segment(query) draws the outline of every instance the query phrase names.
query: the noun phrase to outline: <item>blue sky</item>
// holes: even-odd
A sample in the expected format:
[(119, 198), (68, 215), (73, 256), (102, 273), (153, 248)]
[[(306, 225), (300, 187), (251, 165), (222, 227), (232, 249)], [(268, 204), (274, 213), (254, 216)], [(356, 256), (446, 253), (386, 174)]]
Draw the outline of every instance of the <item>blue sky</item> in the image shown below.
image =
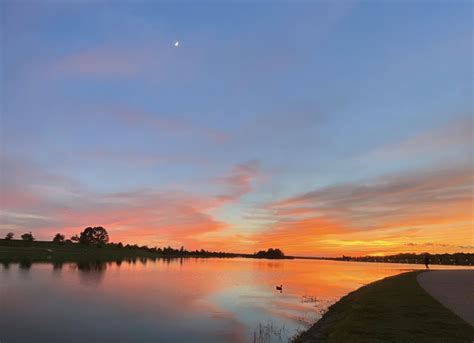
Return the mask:
[[(1, 231), (33, 231), (45, 239), (54, 231), (77, 232), (82, 226), (71, 219), (84, 216), (88, 209), (77, 210), (86, 202), (98, 212), (88, 219), (100, 220), (104, 201), (112, 194), (152, 193), (157, 207), (172, 194), (199, 203), (186, 225), (193, 226), (193, 216), (210, 219), (190, 233), (167, 227), (169, 219), (181, 213), (174, 207), (159, 215), (132, 196), (123, 201), (130, 206), (113, 210), (147, 215), (145, 222), (109, 217), (103, 223), (122, 240), (212, 246), (240, 241), (228, 249), (250, 250), (263, 245), (261, 235), (288, 230), (284, 225), (303, 218), (281, 218), (267, 213), (272, 203), (338, 185), (375, 183), (389, 175), (403, 176), (452, 168), (472, 169), (472, 3), (468, 1), (407, 1), (227, 2), (61, 2), (3, 1), (2, 6), (2, 169), (2, 194), (5, 199)], [(324, 213), (318, 201), (304, 205), (314, 210), (310, 217), (338, 221), (342, 213)], [(290, 251), (306, 253), (327, 249), (321, 241), (303, 249), (289, 247)], [(350, 232), (368, 233), (367, 224), (349, 222)], [(422, 230), (420, 244), (431, 242), (429, 234)], [(318, 228), (305, 233), (319, 237)], [(466, 228), (465, 220), (451, 224)], [(401, 233), (410, 223), (396, 226)], [(471, 181), (461, 184), (465, 192)], [(428, 219), (422, 228), (434, 225)], [(63, 211), (76, 214), (68, 218)]]

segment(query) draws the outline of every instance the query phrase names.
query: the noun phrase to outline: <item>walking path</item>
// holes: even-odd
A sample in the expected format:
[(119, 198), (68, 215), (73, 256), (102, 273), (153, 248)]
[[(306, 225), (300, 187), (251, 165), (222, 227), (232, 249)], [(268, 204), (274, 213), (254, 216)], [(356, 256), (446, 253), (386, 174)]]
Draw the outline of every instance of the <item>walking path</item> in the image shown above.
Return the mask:
[(417, 281), (430, 295), (470, 324), (474, 327), (474, 269), (470, 270), (448, 270), (430, 271), (422, 273), (417, 276)]

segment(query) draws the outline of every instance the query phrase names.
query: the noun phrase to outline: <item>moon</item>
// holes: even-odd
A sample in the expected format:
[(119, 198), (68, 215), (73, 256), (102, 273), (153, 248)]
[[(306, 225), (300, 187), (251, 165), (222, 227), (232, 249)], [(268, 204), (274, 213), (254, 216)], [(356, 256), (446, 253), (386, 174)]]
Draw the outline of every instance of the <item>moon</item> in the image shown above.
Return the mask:
[(174, 46), (177, 47), (178, 47), (180, 43), (178, 42), (180, 41), (175, 41)]

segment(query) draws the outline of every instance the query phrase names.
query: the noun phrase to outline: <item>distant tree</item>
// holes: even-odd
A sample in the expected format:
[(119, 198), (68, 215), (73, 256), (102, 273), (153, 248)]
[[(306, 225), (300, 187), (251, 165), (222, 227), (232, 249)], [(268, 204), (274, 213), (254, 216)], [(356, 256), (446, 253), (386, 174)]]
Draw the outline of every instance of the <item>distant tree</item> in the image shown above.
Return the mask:
[(8, 232), (5, 237), (5, 240), (9, 241), (13, 239), (14, 235), (14, 233), (10, 232)]
[(256, 253), (255, 256), (261, 258), (267, 258), (274, 259), (283, 258), (285, 257), (284, 252), (279, 249), (275, 249), (271, 248), (266, 251), (262, 250)]
[(71, 236), (70, 240), (73, 242), (79, 242), (80, 240), (79, 236), (77, 234), (72, 236)]
[(105, 228), (101, 227), (88, 227), (82, 232), (81, 233), (79, 238), (79, 242), (83, 244), (93, 244), (100, 245), (105, 244), (109, 241), (109, 237), (107, 232)]
[(65, 236), (59, 233), (58, 233), (54, 236), (53, 241), (55, 243), (64, 243), (65, 239)]
[(22, 240), (26, 242), (30, 242), (34, 241), (34, 238), (31, 232), (27, 233), (23, 233), (25, 234), (21, 235)]
[(122, 242), (119, 242), (117, 245), (118, 248), (123, 248), (123, 246)]

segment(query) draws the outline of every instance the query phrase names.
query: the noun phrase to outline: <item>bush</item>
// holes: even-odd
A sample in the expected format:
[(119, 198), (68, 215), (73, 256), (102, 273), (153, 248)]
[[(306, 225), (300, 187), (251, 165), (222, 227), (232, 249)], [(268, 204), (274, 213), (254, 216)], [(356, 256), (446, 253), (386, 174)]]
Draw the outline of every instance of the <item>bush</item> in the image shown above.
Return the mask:
[(55, 243), (64, 243), (65, 239), (65, 236), (59, 233), (58, 233), (54, 236), (53, 241)]
[(34, 241), (34, 238), (31, 232), (27, 233), (24, 233), (21, 237), (23, 241), (30, 242)]
[(14, 235), (14, 233), (10, 232), (8, 232), (5, 237), (5, 240), (9, 241), (13, 239)]

